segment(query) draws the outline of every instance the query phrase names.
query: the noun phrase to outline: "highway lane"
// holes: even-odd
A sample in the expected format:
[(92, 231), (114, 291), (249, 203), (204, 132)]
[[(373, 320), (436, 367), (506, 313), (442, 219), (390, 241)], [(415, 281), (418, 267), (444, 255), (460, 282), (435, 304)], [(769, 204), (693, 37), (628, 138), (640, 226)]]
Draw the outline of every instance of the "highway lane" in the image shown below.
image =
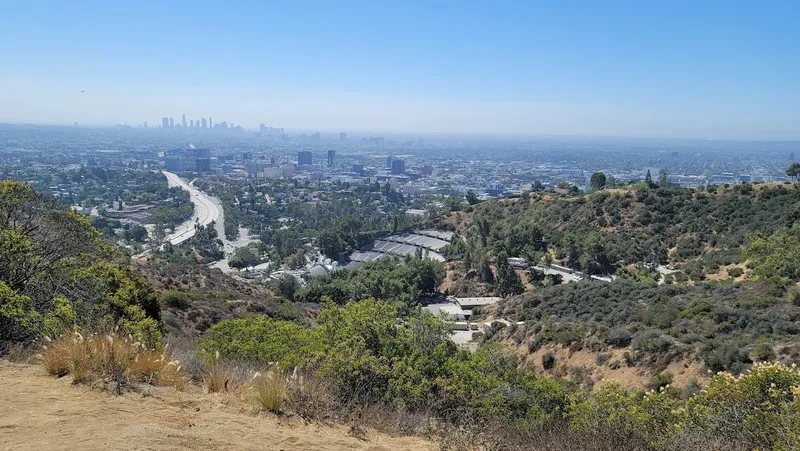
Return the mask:
[(215, 200), (187, 182), (175, 174), (167, 171), (161, 171), (167, 178), (170, 187), (179, 187), (189, 192), (191, 197), (191, 201), (195, 207), (193, 215), (190, 219), (176, 227), (174, 231), (165, 238), (174, 245), (180, 244), (195, 235), (195, 224), (199, 224), (204, 226), (216, 221), (216, 223), (221, 224), (223, 216), (222, 210), (215, 201)]

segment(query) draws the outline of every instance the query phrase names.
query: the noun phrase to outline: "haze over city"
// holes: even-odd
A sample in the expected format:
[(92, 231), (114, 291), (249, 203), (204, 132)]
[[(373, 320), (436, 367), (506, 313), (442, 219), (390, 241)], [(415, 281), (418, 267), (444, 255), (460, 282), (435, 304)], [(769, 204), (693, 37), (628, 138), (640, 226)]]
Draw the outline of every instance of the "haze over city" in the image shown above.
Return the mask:
[(216, 117), (254, 130), (263, 122), (295, 130), (515, 135), (620, 136), (713, 139), (800, 139), (800, 80), (798, 12), (793, 2), (762, 2), (734, 7), (723, 2), (688, 3), (659, 6), (632, 3), (552, 5), (455, 3), (412, 7), (404, 4), (299, 2), (289, 4), (174, 2), (101, 3), (76, 5), (53, 2), (16, 2), (5, 5), (0, 22), (0, 122), (99, 125), (160, 123), (162, 117)]

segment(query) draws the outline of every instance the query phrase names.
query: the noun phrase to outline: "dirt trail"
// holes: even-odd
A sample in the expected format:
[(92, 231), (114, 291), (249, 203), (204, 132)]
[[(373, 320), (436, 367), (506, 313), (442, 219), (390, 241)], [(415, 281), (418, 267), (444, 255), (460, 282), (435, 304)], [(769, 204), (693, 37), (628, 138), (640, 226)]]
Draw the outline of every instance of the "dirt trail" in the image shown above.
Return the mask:
[(368, 434), (366, 441), (349, 436), (347, 428), (307, 424), (297, 419), (278, 418), (272, 415), (252, 415), (224, 402), (224, 398), (200, 393), (181, 393), (171, 389), (154, 389), (149, 396), (133, 393), (117, 396), (70, 384), (69, 378), (56, 379), (45, 374), (41, 367), (0, 362), (0, 449), (7, 450), (274, 450), (434, 450), (437, 446), (418, 438), (395, 438), (378, 434)]

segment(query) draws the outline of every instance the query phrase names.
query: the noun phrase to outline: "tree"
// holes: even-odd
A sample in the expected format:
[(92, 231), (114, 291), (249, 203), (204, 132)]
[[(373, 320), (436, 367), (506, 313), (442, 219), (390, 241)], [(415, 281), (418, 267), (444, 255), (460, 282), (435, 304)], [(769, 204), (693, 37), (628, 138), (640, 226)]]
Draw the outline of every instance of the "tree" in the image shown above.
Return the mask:
[(497, 281), (496, 290), (499, 295), (504, 297), (519, 294), (525, 291), (520, 278), (513, 267), (508, 263), (506, 254), (501, 252), (498, 256), (496, 265), (497, 273), (496, 277)]
[(272, 285), (272, 288), (278, 296), (282, 297), (290, 301), (294, 301), (295, 295), (299, 287), (299, 284), (295, 278), (289, 274), (285, 274), (274, 281)]
[(787, 176), (792, 177), (792, 180), (795, 181), (800, 177), (800, 163), (794, 162), (786, 171)]
[(477, 196), (472, 190), (468, 190), (466, 197), (467, 202), (471, 205), (476, 205), (479, 201), (479, 200)]
[(125, 230), (123, 234), (124, 238), (129, 241), (133, 241), (141, 243), (145, 242), (146, 238), (148, 237), (148, 233), (146, 228), (140, 225), (136, 224)]
[(606, 175), (601, 172), (596, 172), (591, 176), (590, 181), (590, 185), (594, 190), (599, 190), (605, 187), (606, 181)]
[(662, 168), (659, 172), (659, 179), (658, 183), (659, 187), (664, 188), (665, 188), (669, 187), (669, 183), (667, 177), (666, 171)]
[(648, 168), (645, 178), (645, 183), (649, 186), (651, 186), (653, 183), (652, 176), (650, 171)]
[(338, 261), (341, 256), (345, 251), (347, 246), (340, 237), (340, 234), (333, 230), (327, 229), (319, 234), (317, 238), (317, 246), (322, 254), (334, 260)]
[(423, 294), (432, 294), (437, 292), (439, 287), (443, 281), (445, 276), (445, 271), (440, 263), (431, 259), (424, 258), (420, 259), (414, 259), (406, 264), (411, 274), (411, 283)]
[(234, 250), (233, 254), (229, 259), (229, 265), (232, 267), (241, 269), (258, 265), (261, 261), (260, 257), (257, 252), (251, 246), (243, 246), (245, 247), (240, 247)]
[(445, 207), (451, 212), (461, 211), (461, 203), (463, 198), (460, 196), (450, 196), (445, 199), (444, 202)]
[(155, 246), (159, 246), (163, 242), (166, 237), (166, 225), (160, 221), (153, 224), (153, 229), (151, 237), (152, 242)]
[(800, 224), (796, 224), (790, 229), (783, 229), (768, 237), (760, 233), (750, 236), (745, 246), (743, 255), (749, 261), (748, 266), (753, 269), (753, 274), (762, 278), (783, 277), (797, 281), (800, 277)]
[(488, 261), (484, 259), (479, 263), (478, 274), (481, 281), (490, 285), (494, 284), (495, 281), (494, 274)]

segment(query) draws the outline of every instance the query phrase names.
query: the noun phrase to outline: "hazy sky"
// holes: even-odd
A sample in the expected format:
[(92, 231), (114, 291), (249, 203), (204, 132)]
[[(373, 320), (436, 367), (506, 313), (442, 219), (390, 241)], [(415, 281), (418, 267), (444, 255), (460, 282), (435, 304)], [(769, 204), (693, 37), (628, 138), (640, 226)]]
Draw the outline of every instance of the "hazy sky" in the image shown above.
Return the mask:
[(463, 1), (273, 2), (194, 1), (48, 2), (7, 0), (0, 6), (0, 121), (99, 124), (158, 124), (162, 116), (192, 119), (204, 116), (257, 128), (259, 123), (288, 128), (330, 131), (368, 131), (645, 136), (701, 138), (800, 139), (800, 4), (796, 1), (631, 1), (539, 2)]

